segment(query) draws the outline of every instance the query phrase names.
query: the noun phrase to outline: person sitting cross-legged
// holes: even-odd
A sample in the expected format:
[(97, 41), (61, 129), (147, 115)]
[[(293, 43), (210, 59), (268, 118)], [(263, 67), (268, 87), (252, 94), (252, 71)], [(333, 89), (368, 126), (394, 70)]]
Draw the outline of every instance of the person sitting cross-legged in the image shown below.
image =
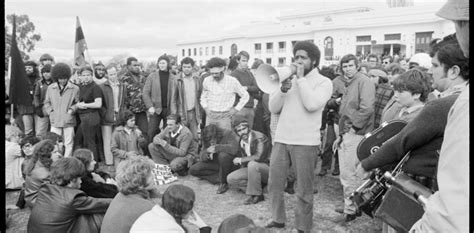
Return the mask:
[(214, 124), (210, 124), (203, 129), (202, 136), (202, 143), (203, 147), (199, 156), (200, 161), (190, 167), (189, 172), (191, 175), (205, 179), (214, 184), (220, 183), (217, 194), (222, 194), (228, 190), (227, 175), (238, 168), (232, 162), (239, 152), (238, 139), (234, 132), (229, 130), (220, 128)]
[(242, 157), (237, 157), (233, 159), (233, 164), (242, 166), (241, 168), (231, 173), (227, 177), (227, 183), (231, 186), (236, 186), (244, 190), (249, 197), (243, 204), (255, 204), (264, 200), (262, 185), (268, 183), (269, 165), (269, 159), (271, 148), (271, 142), (265, 135), (257, 131), (251, 130), (249, 127), (249, 123), (244, 119), (236, 119), (234, 122), (234, 130), (240, 138), (239, 144)]
[(169, 165), (172, 171), (176, 172), (180, 175), (185, 175), (186, 171), (192, 164), (192, 162), (197, 153), (198, 146), (190, 129), (183, 125), (181, 121), (181, 116), (173, 114), (167, 117), (167, 126), (164, 130), (154, 137), (152, 142), (148, 146), (151, 156), (155, 163)]

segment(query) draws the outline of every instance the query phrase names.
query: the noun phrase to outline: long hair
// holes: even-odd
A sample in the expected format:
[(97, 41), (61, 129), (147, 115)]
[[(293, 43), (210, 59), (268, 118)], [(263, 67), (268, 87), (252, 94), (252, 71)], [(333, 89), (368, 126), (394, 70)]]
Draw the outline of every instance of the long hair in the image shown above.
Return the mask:
[(28, 164), (25, 173), (27, 175), (31, 175), (31, 173), (35, 166), (38, 160), (47, 168), (49, 169), (50, 168), (53, 161), (51, 157), (52, 157), (52, 152), (54, 151), (55, 143), (51, 140), (47, 139), (41, 141), (36, 144), (33, 153), (31, 160)]
[(77, 158), (78, 160), (82, 162), (85, 168), (85, 172), (84, 175), (88, 173), (88, 168), (91, 163), (92, 159), (93, 153), (91, 150), (84, 148), (80, 148), (82, 149), (78, 149), (73, 152), (73, 157)]
[(216, 125), (214, 124), (210, 124), (205, 127), (202, 132), (202, 144), (204, 148), (208, 148), (210, 145), (210, 143), (214, 138), (217, 143), (218, 143), (222, 140), (223, 134), (222, 130)]

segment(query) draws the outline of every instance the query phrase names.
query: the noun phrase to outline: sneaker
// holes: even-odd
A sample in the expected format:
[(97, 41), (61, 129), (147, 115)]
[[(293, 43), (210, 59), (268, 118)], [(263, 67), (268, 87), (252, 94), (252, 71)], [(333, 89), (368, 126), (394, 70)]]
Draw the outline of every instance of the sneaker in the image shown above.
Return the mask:
[(283, 228), (285, 227), (285, 223), (279, 223), (272, 221), (270, 223), (265, 226), (265, 228)]
[(255, 204), (259, 202), (264, 201), (264, 196), (262, 195), (252, 195), (244, 202), (244, 206), (245, 205)]

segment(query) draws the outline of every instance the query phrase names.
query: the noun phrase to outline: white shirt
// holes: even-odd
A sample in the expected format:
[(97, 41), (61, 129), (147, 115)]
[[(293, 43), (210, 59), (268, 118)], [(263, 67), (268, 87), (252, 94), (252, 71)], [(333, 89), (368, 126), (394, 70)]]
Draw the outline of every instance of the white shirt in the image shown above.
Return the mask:
[(194, 80), (192, 76), (187, 77), (183, 74), (184, 93), (186, 101), (187, 107), (187, 109), (185, 110), (189, 111), (195, 108), (196, 89), (195, 85), (196, 85)]
[(221, 112), (229, 111), (233, 107), (235, 100), (235, 95), (237, 94), (241, 97), (238, 103), (234, 108), (239, 111), (242, 109), (249, 99), (249, 94), (243, 87), (236, 78), (228, 75), (224, 75), (224, 77), (220, 81), (216, 81), (213, 76), (206, 77), (203, 83), (203, 91), (201, 95), (201, 106), (205, 109), (212, 111)]
[(243, 148), (245, 152), (248, 157), (251, 156), (250, 146), (251, 138), (251, 134), (249, 133), (248, 137), (248, 141), (246, 142), (243, 140), (242, 139), (240, 144), (241, 148)]

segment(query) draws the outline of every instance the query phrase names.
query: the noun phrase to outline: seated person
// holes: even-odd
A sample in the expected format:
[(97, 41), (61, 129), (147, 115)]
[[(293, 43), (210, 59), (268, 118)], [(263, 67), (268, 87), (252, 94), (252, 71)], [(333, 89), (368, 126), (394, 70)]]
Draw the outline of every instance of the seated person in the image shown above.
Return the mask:
[(133, 156), (123, 161), (118, 166), (116, 176), (116, 180), (119, 192), (112, 201), (104, 217), (102, 224), (102, 232), (125, 233), (129, 232), (133, 224), (139, 216), (153, 208), (156, 204), (153, 199), (158, 197), (159, 193), (156, 187), (152, 171), (155, 165), (152, 160), (144, 156)]
[(135, 123), (135, 116), (130, 110), (126, 110), (121, 113), (120, 119), (121, 119), (119, 126), (115, 128), (115, 129), (112, 135), (111, 149), (114, 160), (115, 169), (117, 169), (119, 163), (124, 160), (132, 156), (143, 155), (142, 144), (146, 142), (146, 140), (141, 132), (138, 128)]
[(84, 192), (79, 189), (81, 184), (81, 178), (85, 171), (84, 165), (78, 159), (69, 157), (67, 158), (62, 158), (54, 162), (51, 166), (51, 184), (46, 183), (41, 186), (35, 205), (32, 209), (27, 228), (27, 232), (47, 232), (51, 233), (76, 232), (100, 232), (101, 221), (112, 199), (106, 198), (95, 198), (87, 196)]
[(10, 125), (5, 125), (5, 189), (20, 189), (24, 181), (22, 176), (21, 165), (24, 159), (22, 155), (21, 148), (19, 144), (22, 134), (21, 130), (18, 127)]
[(78, 149), (73, 152), (73, 157), (79, 159), (83, 164), (85, 168), (85, 172), (81, 179), (82, 181), (80, 189), (85, 192), (88, 196), (100, 198), (113, 198), (118, 192), (117, 186), (113, 184), (116, 182), (109, 178), (106, 182), (106, 180), (96, 173), (94, 173), (96, 162), (93, 155), (92, 151), (88, 149), (82, 148), (84, 149)]
[(238, 119), (234, 121), (234, 129), (236, 133), (240, 138), (239, 144), (240, 153), (243, 157), (237, 157), (233, 159), (233, 164), (242, 166), (241, 168), (230, 173), (227, 177), (227, 183), (232, 186), (236, 186), (241, 189), (245, 190), (245, 193), (250, 196), (244, 203), (245, 205), (257, 203), (264, 200), (262, 184), (268, 184), (269, 164), (269, 158), (271, 150), (271, 142), (265, 135), (257, 131), (250, 130), (248, 122), (244, 119)]
[(220, 128), (213, 124), (210, 124), (205, 127), (202, 132), (202, 149), (199, 157), (200, 161), (190, 167), (189, 171), (191, 175), (205, 179), (214, 184), (220, 183), (217, 194), (222, 194), (228, 190), (227, 175), (237, 168), (232, 161), (239, 154), (238, 137), (233, 131)]
[(196, 156), (198, 148), (197, 142), (193, 139), (193, 135), (191, 131), (181, 123), (181, 116), (172, 114), (168, 116), (166, 122), (167, 126), (164, 130), (154, 137), (152, 142), (148, 146), (149, 151), (154, 162), (159, 164), (170, 165), (171, 171), (176, 172), (181, 175), (185, 175), (185, 173), (192, 164), (193, 158)]
[(39, 189), (43, 183), (49, 183), (50, 167), (52, 163), (63, 156), (59, 153), (59, 148), (52, 140), (47, 139), (39, 142), (35, 146), (31, 160), (26, 166), (25, 173), (25, 197), (26, 205), (31, 208), (33, 207), (38, 193)]
[[(195, 200), (195, 192), (190, 188), (180, 184), (176, 184), (168, 187), (163, 194), (162, 201), (162, 205), (155, 205), (151, 210), (144, 213), (135, 221), (130, 231), (131, 233), (144, 232), (192, 232), (193, 226), (199, 228), (199, 232), (211, 232), (211, 227), (208, 226), (193, 209)], [(183, 220), (194, 225), (192, 226), (183, 224)]]

